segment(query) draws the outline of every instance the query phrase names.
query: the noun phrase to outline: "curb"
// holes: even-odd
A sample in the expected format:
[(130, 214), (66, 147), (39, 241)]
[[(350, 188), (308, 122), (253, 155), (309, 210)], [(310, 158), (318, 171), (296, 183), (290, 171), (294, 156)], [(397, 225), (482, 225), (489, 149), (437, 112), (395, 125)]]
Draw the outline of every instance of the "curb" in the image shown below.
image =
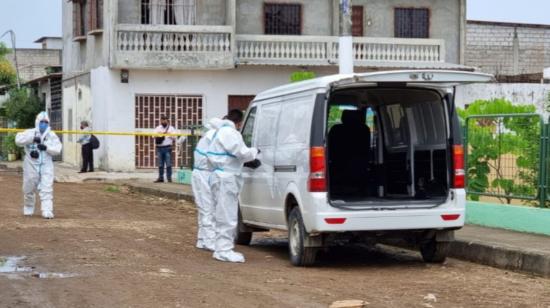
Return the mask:
[(477, 241), (468, 241), (457, 239), (452, 243), (449, 255), (450, 257), (503, 269), (518, 271), (538, 275), (545, 277), (550, 277), (550, 255), (537, 253), (490, 244)]
[(183, 200), (194, 203), (194, 198), (192, 194), (184, 192), (177, 192), (163, 191), (155, 188), (139, 186), (138, 185), (134, 185), (127, 183), (122, 184), (127, 186), (131, 192), (136, 192), (140, 193), (147, 194), (163, 198), (174, 200)]

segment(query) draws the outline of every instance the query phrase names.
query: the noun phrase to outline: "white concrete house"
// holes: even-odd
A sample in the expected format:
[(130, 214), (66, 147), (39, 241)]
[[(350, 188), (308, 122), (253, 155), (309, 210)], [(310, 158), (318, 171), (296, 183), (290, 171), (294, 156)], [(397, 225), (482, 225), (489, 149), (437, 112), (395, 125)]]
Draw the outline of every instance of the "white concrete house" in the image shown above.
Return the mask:
[[(306, 70), (315, 72), (318, 76), (337, 73), (338, 51), (339, 0), (70, 0), (63, 2), (63, 75), (63, 125), (65, 129), (77, 129), (81, 120), (91, 120), (93, 130), (118, 132), (151, 131), (158, 123), (161, 114), (168, 114), (176, 128), (201, 124), (210, 117), (224, 115), (229, 108), (244, 108), (257, 92), (289, 82), (291, 72)], [(356, 71), (402, 68), (464, 68), (466, 9), (466, 0), (353, 0), (354, 65)], [(101, 149), (96, 151), (99, 167), (109, 170), (131, 170), (154, 167), (154, 146), (151, 138), (117, 137), (101, 137)], [(64, 139), (64, 161), (75, 164), (80, 162), (80, 151), (73, 135)]]

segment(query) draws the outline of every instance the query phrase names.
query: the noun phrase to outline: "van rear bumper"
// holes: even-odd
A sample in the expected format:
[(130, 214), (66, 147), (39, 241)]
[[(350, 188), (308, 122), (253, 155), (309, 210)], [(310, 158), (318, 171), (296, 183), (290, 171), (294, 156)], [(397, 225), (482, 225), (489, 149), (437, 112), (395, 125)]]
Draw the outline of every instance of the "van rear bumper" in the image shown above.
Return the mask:
[(366, 231), (400, 230), (443, 229), (460, 228), (464, 226), (465, 218), (465, 197), (464, 190), (455, 190), (455, 199), (449, 200), (436, 208), (385, 210), (348, 210), (336, 208), (331, 206), (326, 203), (326, 199), (321, 204), (317, 204), (316, 209), (311, 208), (305, 211), (304, 220), (308, 232), (318, 233), (329, 232)]

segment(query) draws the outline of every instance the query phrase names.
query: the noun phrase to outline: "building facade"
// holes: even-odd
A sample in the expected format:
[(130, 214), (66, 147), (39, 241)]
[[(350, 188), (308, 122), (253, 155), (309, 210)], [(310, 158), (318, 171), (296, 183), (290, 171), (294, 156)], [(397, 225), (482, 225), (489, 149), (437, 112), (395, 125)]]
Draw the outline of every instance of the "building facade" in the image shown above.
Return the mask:
[[(254, 95), (263, 90), (289, 82), (291, 73), (305, 70), (314, 72), (318, 76), (338, 73), (338, 53), (339, 0), (334, 0), (91, 0), (63, 1), (63, 103), (63, 128), (76, 130), (81, 120), (91, 120), (93, 130), (120, 132), (151, 132), (165, 113), (178, 129), (201, 124), (209, 117), (224, 115), (231, 108), (245, 108)], [(352, 9), (354, 63), (356, 72), (400, 68), (464, 69), (466, 12), (465, 0), (354, 0)], [(109, 136), (100, 138), (102, 146), (96, 153), (100, 167), (109, 170), (130, 170), (154, 167), (154, 145), (151, 138)], [(64, 161), (75, 164), (79, 163), (79, 148), (73, 135), (64, 139)], [(190, 157), (176, 153), (176, 164), (188, 164)]]

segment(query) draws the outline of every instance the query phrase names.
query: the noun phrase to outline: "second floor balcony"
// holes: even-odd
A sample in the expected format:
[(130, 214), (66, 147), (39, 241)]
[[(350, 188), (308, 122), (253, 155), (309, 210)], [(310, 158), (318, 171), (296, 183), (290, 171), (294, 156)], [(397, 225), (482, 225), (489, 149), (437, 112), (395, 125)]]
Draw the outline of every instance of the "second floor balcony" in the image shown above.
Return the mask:
[(213, 68), (224, 69), (234, 67), (232, 26), (199, 26), (177, 25), (134, 25), (120, 24), (116, 26), (115, 42), (115, 48), (113, 52), (112, 66), (119, 68), (133, 68), (156, 69), (168, 68), (177, 69), (209, 69)]
[[(338, 37), (332, 36), (234, 35), (232, 26), (193, 26), (171, 25), (135, 25), (119, 24), (116, 28), (114, 57), (111, 66), (119, 68), (170, 69), (226, 69), (233, 68), (237, 65), (278, 65), (301, 66), (329, 66), (338, 64)], [(354, 66), (363, 67), (390, 67), (394, 68), (415, 67), (445, 67), (445, 41), (438, 39), (414, 39), (358, 37), (353, 39)]]

